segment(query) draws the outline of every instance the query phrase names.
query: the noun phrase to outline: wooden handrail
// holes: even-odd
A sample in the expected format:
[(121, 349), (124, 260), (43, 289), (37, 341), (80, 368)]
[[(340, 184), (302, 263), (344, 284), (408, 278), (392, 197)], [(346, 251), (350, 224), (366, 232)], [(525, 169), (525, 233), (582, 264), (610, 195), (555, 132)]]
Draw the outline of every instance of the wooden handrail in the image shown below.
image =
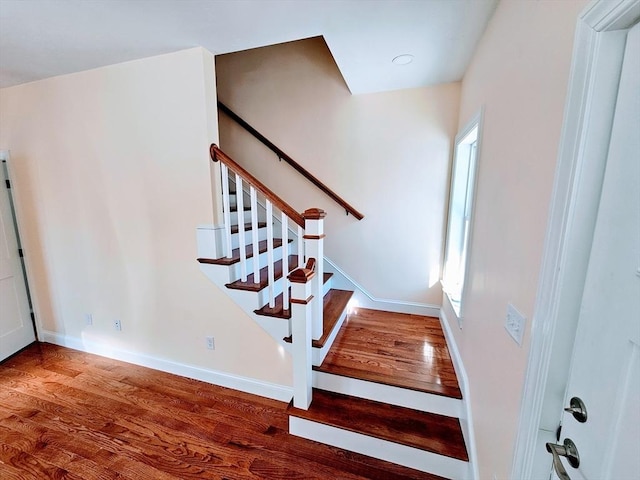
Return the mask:
[(268, 200), (282, 212), (284, 212), (290, 219), (303, 228), (305, 227), (305, 221), (302, 215), (299, 213), (263, 184), (227, 155), (216, 145), (212, 144), (210, 148), (210, 156), (213, 161), (220, 161), (229, 167), (233, 171), (238, 174), (257, 190), (263, 194)]
[(220, 101), (216, 102), (220, 110), (227, 115), (251, 134), (268, 148), (274, 152), (280, 160), (283, 160), (291, 166), (303, 176), (346, 210), (347, 214), (351, 213), (356, 219), (360, 220), (364, 219), (364, 215), (358, 211), (330, 189), (317, 178), (269, 140), (263, 135)]

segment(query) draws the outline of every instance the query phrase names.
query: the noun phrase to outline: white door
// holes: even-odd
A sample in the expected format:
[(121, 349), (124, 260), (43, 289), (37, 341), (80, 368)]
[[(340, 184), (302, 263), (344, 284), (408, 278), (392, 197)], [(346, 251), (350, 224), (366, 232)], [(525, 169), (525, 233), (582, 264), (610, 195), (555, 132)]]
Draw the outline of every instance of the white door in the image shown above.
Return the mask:
[(636, 24), (628, 35), (599, 209), (581, 308), (566, 399), (567, 408), (572, 397), (579, 397), (586, 407), (587, 419), (582, 424), (569, 412), (563, 413), (560, 445), (564, 445), (565, 438), (574, 442), (580, 458), (579, 467), (573, 468), (567, 458), (559, 457), (568, 476), (573, 480), (640, 480), (640, 25)]
[[(33, 324), (31, 318), (21, 261), (9, 195), (9, 190), (5, 185), (5, 162), (0, 166), (0, 177), (2, 181), (0, 188), (0, 361), (4, 359), (33, 342), (35, 338)], [(5, 150), (0, 155), (0, 159), (4, 162), (8, 154)]]

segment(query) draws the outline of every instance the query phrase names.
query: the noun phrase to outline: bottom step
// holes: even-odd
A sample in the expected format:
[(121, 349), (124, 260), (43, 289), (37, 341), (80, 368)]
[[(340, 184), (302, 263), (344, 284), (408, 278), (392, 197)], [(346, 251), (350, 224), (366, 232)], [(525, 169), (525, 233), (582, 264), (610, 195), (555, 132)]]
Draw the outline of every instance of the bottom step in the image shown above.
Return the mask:
[(307, 411), (289, 406), (291, 434), (328, 444), (451, 479), (467, 479), (469, 474), (468, 456), (458, 419), (419, 411), (321, 390), (313, 389), (313, 402)]

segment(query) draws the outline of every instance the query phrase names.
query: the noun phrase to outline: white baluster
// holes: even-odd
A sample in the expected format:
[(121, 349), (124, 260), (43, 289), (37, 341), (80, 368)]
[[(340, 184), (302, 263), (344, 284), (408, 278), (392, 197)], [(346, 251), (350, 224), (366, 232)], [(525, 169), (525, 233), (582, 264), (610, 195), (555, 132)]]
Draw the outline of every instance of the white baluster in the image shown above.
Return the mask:
[(283, 310), (289, 310), (289, 288), (288, 284), (289, 262), (288, 229), (288, 218), (284, 212), (281, 212), (281, 234), (283, 245), (282, 270), (283, 276), (282, 275), (283, 294)]
[(257, 192), (253, 186), (250, 187), (251, 211), (252, 235), (253, 265), (254, 283), (259, 285), (260, 281), (259, 252), (259, 243), (258, 220)]
[(225, 164), (221, 163), (221, 172), (223, 196), (223, 205), (225, 245), (225, 256), (228, 258), (232, 257), (232, 248), (231, 225), (230, 205), (229, 196), (229, 177), (228, 168)]
[(269, 307), (274, 309), (275, 305), (274, 284), (275, 283), (273, 241), (273, 210), (272, 203), (266, 198), (266, 211), (267, 233), (267, 257), (268, 279), (268, 287)]
[(298, 244), (297, 248), (298, 252), (297, 254), (298, 258), (298, 268), (302, 268), (305, 264), (304, 251), (304, 247), (303, 230), (301, 226), (298, 226), (297, 231), (297, 238)]
[(240, 258), (240, 278), (242, 282), (246, 282), (247, 278), (246, 238), (245, 235), (244, 208), (244, 204), (242, 180), (239, 174), (235, 173), (236, 193), (236, 201), (238, 225), (239, 250)]

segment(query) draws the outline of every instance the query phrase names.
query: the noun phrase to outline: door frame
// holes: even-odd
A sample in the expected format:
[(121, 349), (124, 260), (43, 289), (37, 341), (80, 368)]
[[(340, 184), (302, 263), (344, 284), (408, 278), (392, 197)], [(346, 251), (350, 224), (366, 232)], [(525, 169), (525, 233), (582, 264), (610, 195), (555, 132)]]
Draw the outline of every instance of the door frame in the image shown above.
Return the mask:
[[(12, 186), (9, 195), (11, 196), (15, 219), (16, 236), (18, 237), (23, 254), (24, 268), (22, 272), (25, 284), (31, 304), (32, 320), (36, 341), (42, 341), (41, 333), (42, 329), (41, 318), (39, 314), (39, 309), (38, 296), (34, 284), (31, 280), (36, 277), (33, 273), (33, 268), (30, 254), (33, 250), (29, 247), (25, 234), (24, 236), (23, 213), (19, 199), (20, 193), (20, 189), (15, 180), (13, 173), (13, 164), (10, 149), (0, 149), (0, 160), (6, 161), (7, 173)], [(2, 185), (1, 188), (6, 188)]]
[(640, 0), (598, 0), (590, 3), (578, 17), (569, 83), (543, 256), (531, 328), (531, 344), (524, 382), (519, 423), (514, 451), (511, 478), (528, 479), (547, 462), (550, 472), (551, 458), (544, 451), (543, 441), (555, 440), (555, 431), (560, 422), (586, 274), (602, 186), (626, 38), (626, 29), (640, 20)]

